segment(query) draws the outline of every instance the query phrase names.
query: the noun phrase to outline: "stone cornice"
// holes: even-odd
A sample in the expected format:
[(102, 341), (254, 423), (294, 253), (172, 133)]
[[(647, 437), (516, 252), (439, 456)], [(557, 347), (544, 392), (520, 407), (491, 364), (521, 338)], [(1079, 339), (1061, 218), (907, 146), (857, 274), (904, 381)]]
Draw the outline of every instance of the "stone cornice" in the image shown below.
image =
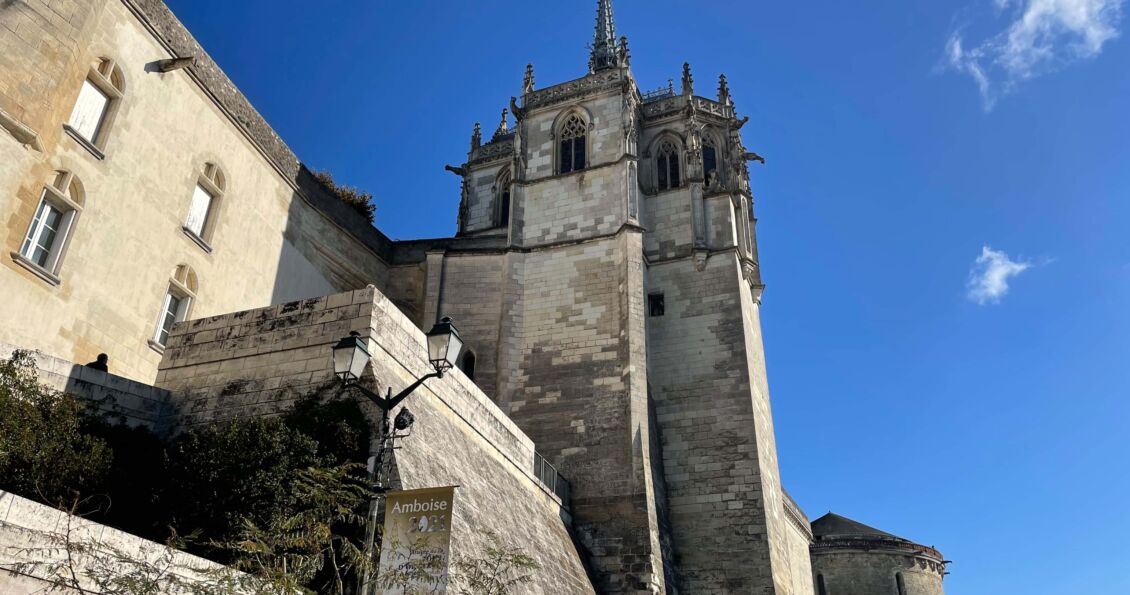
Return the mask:
[(844, 535), (819, 538), (812, 543), (811, 548), (813, 554), (829, 553), (833, 551), (851, 550), (877, 553), (906, 554), (921, 556), (944, 566), (944, 560), (941, 553), (934, 548), (917, 544), (903, 539), (874, 536), (852, 536)]
[(783, 506), (786, 517), (807, 537), (810, 543), (814, 540), (810, 522), (801, 509), (787, 492), (782, 489), (783, 499)]
[(609, 69), (590, 74), (584, 77), (528, 93), (522, 96), (522, 106), (524, 110), (528, 111), (574, 101), (585, 96), (619, 88), (630, 79), (625, 69)]
[(723, 120), (735, 119), (734, 107), (725, 105), (713, 100), (698, 96), (692, 96), (688, 99), (687, 95), (676, 95), (647, 102), (642, 105), (642, 112), (646, 120), (652, 120), (679, 113), (688, 106), (688, 102), (693, 103), (699, 115), (705, 114), (714, 116)]

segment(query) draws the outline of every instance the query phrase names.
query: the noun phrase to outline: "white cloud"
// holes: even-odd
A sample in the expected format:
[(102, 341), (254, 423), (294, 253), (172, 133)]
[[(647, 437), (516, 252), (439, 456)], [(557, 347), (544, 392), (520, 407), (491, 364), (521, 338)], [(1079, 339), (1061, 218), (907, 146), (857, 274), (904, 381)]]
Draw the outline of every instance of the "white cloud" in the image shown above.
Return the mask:
[(955, 31), (947, 42), (945, 60), (948, 67), (971, 76), (978, 85), (986, 111), (991, 110), (1000, 96), (1012, 91), (1019, 83), (1057, 69), (1079, 60), (1091, 58), (1099, 54), (1106, 43), (1118, 37), (1124, 0), (992, 0), (998, 17), (1006, 16), (1011, 20), (1006, 29), (968, 48), (961, 28)]
[(983, 246), (981, 255), (977, 258), (970, 272), (970, 276), (967, 285), (967, 298), (981, 305), (998, 302), (1009, 290), (1009, 279), (1018, 275), (1032, 267), (1031, 262), (1013, 261), (1004, 251), (997, 251), (988, 246)]

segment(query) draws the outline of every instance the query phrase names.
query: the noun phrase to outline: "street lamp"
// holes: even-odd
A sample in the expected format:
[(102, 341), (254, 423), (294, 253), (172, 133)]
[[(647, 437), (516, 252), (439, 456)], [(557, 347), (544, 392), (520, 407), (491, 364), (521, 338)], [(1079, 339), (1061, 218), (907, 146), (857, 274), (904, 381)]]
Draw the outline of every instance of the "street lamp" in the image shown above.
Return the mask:
[[(435, 371), (420, 378), (393, 397), (390, 387), (383, 397), (358, 383), (371, 357), (365, 342), (357, 331), (351, 331), (349, 336), (343, 338), (332, 348), (334, 373), (341, 381), (344, 387), (356, 389), (382, 410), (382, 417), (377, 429), (377, 447), (369, 472), (370, 485), (375, 490), (370, 505), (365, 546), (365, 558), (372, 563), (380, 495), (389, 489), (385, 469), (389, 463), (387, 455), (394, 449), (394, 441), (399, 435), (395, 432), (408, 430), (414, 421), (414, 417), (405, 406), (397, 415), (394, 424), (395, 431), (390, 431), (389, 413), (429, 378), (441, 378), (446, 371), (453, 368), (464, 344), (450, 318), (445, 317), (426, 334), (429, 360)], [(361, 588), (361, 594), (372, 593), (373, 571), (366, 568)]]

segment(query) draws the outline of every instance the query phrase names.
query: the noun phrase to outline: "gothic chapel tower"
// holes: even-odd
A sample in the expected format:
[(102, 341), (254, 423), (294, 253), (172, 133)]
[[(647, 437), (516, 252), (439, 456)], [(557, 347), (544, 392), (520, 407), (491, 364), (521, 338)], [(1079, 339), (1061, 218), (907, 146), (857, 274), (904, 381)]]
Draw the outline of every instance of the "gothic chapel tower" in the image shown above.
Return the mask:
[(616, 37), (610, 0), (600, 0), (587, 75), (555, 86), (535, 88), (532, 66), (527, 69), (522, 95), (509, 103), (517, 124), (511, 129), (505, 110), (499, 127), (485, 143), (477, 124), (466, 164), (450, 169), (463, 177), (458, 236), (442, 245), (426, 245), (427, 279), (421, 325), (441, 314), (455, 316), (476, 357), (475, 381), (494, 398), (572, 484), (573, 528), (592, 563), (598, 593), (639, 593), (812, 595), (807, 543), (791, 544), (778, 470), (759, 322), (760, 281), (747, 161), (757, 156), (746, 152), (739, 131), (747, 119), (738, 119), (724, 76), (713, 98), (698, 96), (689, 65), (683, 67), (681, 86), (641, 94), (630, 70), (627, 38)]

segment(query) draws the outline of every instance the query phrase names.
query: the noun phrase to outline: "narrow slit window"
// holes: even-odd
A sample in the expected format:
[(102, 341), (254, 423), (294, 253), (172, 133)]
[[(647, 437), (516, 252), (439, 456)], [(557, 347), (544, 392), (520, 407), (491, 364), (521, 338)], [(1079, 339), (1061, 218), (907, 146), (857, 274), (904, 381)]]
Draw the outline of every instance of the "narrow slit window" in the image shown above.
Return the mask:
[(474, 352), (468, 351), (463, 356), (461, 368), (467, 378), (473, 381), (475, 380), (476, 358)]
[(906, 595), (906, 589), (903, 575), (901, 572), (897, 572), (895, 577), (896, 579), (896, 586), (898, 595)]
[(817, 595), (828, 595), (826, 587), (825, 582), (824, 576), (821, 574), (817, 574)]
[(663, 294), (648, 294), (648, 310), (649, 316), (654, 317), (663, 316), (665, 312), (665, 300)]

